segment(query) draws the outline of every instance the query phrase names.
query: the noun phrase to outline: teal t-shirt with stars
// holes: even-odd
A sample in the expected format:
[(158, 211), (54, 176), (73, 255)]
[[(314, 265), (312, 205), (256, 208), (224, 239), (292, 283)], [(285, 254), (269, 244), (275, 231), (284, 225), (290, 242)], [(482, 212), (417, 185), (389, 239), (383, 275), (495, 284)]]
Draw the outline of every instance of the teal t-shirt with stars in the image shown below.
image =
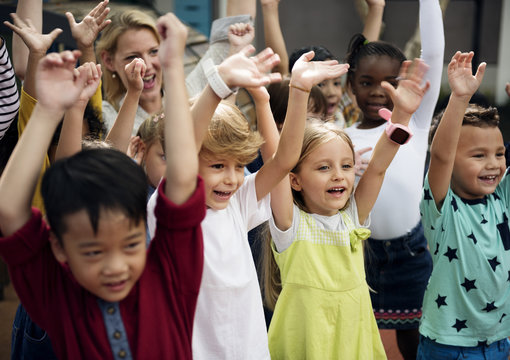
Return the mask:
[(461, 346), (477, 346), (480, 341), (485, 341), (489, 344), (510, 336), (510, 233), (508, 224), (510, 197), (510, 178), (508, 170), (501, 182), (493, 193), (481, 199), (471, 200), (462, 199), (449, 189), (441, 208), (437, 210), (426, 176), (420, 208), (424, 230), (433, 259), (433, 270), (424, 296), (423, 313), (419, 329), (421, 334), (442, 344)]

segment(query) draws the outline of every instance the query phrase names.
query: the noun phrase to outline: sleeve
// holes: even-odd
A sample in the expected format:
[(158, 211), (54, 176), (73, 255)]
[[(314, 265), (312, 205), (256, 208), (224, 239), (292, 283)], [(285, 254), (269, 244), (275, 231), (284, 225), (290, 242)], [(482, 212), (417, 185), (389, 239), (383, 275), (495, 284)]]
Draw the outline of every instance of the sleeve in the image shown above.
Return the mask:
[(181, 288), (181, 292), (198, 291), (202, 275), (203, 263), (203, 241), (201, 223), (206, 214), (205, 195), (203, 181), (199, 176), (196, 190), (184, 204), (178, 205), (171, 202), (165, 195), (164, 191), (166, 184), (166, 180), (162, 181), (158, 187), (157, 202), (154, 211), (157, 222), (154, 238), (149, 247), (149, 261), (156, 264), (166, 279), (173, 279), (174, 284)]
[(7, 50), (4, 38), (2, 44), (0, 48), (0, 140), (3, 138), (13, 120), (14, 120), (19, 108), (19, 95), (16, 82), (15, 75)]
[(49, 237), (50, 231), (39, 210), (32, 208), (32, 215), (25, 225), (13, 234), (7, 237), (0, 238), (0, 256), (8, 266), (10, 277), (14, 288), (21, 302), (34, 321), (41, 326), (44, 326), (46, 320), (51, 319), (52, 307), (56, 289), (62, 287), (64, 283), (69, 284), (69, 277), (62, 266), (56, 260), (50, 246)]
[(280, 230), (275, 224), (274, 219), (272, 215), (269, 221), (269, 227), (272, 240), (274, 242), (277, 252), (281, 253), (290, 247), (293, 241), (296, 237), (297, 231), (299, 227), (300, 221), (300, 209), (293, 203), (293, 219), (290, 228), (284, 231)]
[(228, 39), (228, 32), (230, 25), (237, 23), (245, 23), (252, 22), (251, 16), (247, 15), (239, 15), (216, 19), (211, 26), (211, 32), (208, 50), (206, 52), (195, 67), (186, 78), (186, 85), (189, 98), (193, 97), (199, 94), (204, 89), (207, 84), (207, 79), (202, 68), (202, 63), (207, 59), (211, 58), (215, 64), (220, 64), (228, 55), (230, 47)]
[(371, 220), (371, 216), (370, 212), (369, 215), (363, 224), (359, 224), (359, 218), (358, 213), (357, 204), (355, 200), (354, 193), (352, 193), (350, 197), (350, 204), (346, 210), (351, 219), (354, 221), (354, 226), (357, 228), (367, 228), (370, 226)]
[[(37, 100), (25, 92), (23, 88), (21, 89), (20, 106), (18, 121), (18, 133), (20, 137), (29, 121), (34, 108), (37, 103)], [(44, 213), (44, 206), (42, 197), (41, 192), (41, 187), (42, 177), (47, 168), (50, 166), (49, 156), (46, 153), (44, 161), (36, 187), (33, 199), (32, 200), (32, 205), (40, 210)]]
[[(103, 100), (102, 103), (102, 120), (106, 128), (107, 132), (111, 129), (116, 119), (117, 115), (117, 111), (113, 106), (112, 104), (105, 100)], [(106, 136), (108, 134), (105, 134), (105, 138)]]
[(257, 200), (255, 181), (257, 172), (246, 177), (243, 184), (235, 194), (230, 203), (235, 207), (238, 207), (240, 213), (246, 225), (246, 231), (248, 232), (269, 219), (271, 215), (270, 198), (269, 192), (265, 197), (258, 201)]
[(416, 128), (428, 129), (430, 126), (435, 106), (439, 95), (441, 83), (441, 79), (443, 67), (444, 47), (445, 45), (442, 12), (439, 4), (439, 0), (420, 0), (420, 8), (419, 12), (420, 26), (420, 31), (422, 46), (422, 53), (421, 58), (429, 65), (429, 69), (426, 75), (426, 80), (430, 82), (430, 87), (428, 91), (425, 95), (418, 109), (415, 113)]

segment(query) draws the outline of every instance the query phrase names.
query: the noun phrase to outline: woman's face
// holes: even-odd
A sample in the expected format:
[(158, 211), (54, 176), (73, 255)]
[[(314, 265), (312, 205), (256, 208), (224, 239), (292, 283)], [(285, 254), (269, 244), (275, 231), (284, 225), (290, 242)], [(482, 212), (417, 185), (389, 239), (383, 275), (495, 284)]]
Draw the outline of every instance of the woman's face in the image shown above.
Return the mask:
[(143, 107), (143, 102), (154, 100), (161, 96), (162, 78), (162, 73), (158, 54), (159, 44), (159, 40), (152, 31), (146, 28), (141, 28), (137, 29), (129, 29), (117, 38), (117, 49), (115, 53), (105, 57), (104, 62), (109, 70), (116, 73), (126, 88), (128, 83), (124, 68), (128, 64), (135, 58), (139, 58), (143, 59), (146, 65), (146, 71), (143, 79), (144, 87), (140, 97), (140, 103)]

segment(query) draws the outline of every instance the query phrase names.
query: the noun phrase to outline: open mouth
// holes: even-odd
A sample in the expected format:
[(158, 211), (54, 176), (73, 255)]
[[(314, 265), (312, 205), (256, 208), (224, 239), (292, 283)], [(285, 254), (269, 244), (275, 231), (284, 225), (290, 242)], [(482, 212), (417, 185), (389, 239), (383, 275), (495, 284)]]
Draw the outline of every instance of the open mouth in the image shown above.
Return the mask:
[(337, 103), (328, 103), (327, 108), (327, 113), (330, 115), (335, 113), (337, 109), (338, 108)]
[(345, 188), (343, 187), (335, 187), (328, 190), (326, 191), (330, 194), (336, 196), (341, 196), (345, 190)]
[(494, 175), (490, 175), (486, 176), (483, 176), (479, 177), (480, 180), (485, 183), (489, 184), (493, 184), (497, 182), (498, 176)]
[(150, 89), (154, 87), (155, 86), (156, 74), (154, 74), (147, 76), (143, 77), (144, 90), (145, 89)]
[(228, 192), (216, 191), (217, 190), (213, 191), (216, 197), (222, 200), (227, 200), (232, 194), (232, 192)]
[(128, 280), (121, 280), (123, 281), (110, 282), (105, 284), (106, 287), (112, 291), (119, 291), (123, 290), (126, 285), (127, 281)]

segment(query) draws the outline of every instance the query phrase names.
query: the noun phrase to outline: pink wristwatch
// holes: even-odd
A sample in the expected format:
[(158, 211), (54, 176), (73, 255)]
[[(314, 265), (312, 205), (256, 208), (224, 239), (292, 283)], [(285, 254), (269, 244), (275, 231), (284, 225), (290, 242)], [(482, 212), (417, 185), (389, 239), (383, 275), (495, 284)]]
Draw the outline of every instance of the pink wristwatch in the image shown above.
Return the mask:
[(381, 108), (378, 112), (380, 116), (384, 119), (388, 121), (386, 128), (386, 133), (389, 139), (397, 144), (401, 145), (405, 144), (410, 140), (413, 135), (409, 127), (401, 124), (392, 123), (391, 118), (392, 112), (386, 108)]

